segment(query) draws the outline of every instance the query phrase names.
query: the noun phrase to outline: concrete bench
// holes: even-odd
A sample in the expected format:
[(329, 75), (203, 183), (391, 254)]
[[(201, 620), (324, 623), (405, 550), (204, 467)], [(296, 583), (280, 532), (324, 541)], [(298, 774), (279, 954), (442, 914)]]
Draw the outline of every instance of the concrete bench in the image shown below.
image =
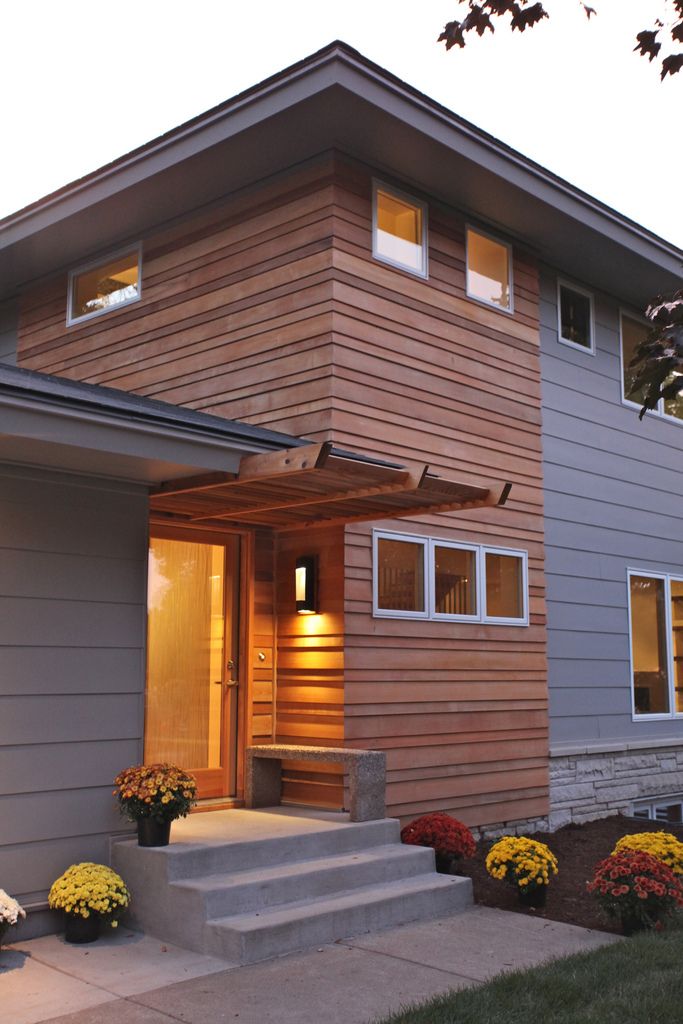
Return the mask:
[(252, 808), (278, 805), (281, 799), (281, 761), (308, 761), (322, 763), (340, 763), (349, 776), (350, 804), (350, 821), (361, 821), (383, 819), (386, 815), (385, 794), (386, 772), (386, 757), (383, 752), (348, 748), (316, 747), (281, 744), (250, 746), (246, 752), (246, 775), (245, 798), (247, 807)]

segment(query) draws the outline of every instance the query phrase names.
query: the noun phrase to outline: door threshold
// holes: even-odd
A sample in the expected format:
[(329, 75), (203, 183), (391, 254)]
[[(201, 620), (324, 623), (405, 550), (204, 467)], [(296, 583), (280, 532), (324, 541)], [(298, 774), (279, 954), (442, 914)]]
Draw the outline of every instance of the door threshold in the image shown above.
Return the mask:
[(230, 797), (223, 798), (210, 798), (202, 800), (189, 812), (192, 814), (201, 813), (219, 810), (244, 808), (244, 800)]

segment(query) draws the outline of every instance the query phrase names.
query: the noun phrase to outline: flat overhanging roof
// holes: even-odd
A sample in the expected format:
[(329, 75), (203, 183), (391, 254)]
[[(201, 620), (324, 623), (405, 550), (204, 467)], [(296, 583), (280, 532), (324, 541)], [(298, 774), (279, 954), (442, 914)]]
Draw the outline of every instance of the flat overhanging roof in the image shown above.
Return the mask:
[(679, 285), (683, 264), (683, 252), (529, 160), (377, 66), (343, 43), (334, 43), (305, 60), (86, 177), (0, 221), (0, 279), (7, 294), (26, 281), (80, 261), (91, 252), (105, 250), (277, 172), (331, 149), (342, 151), (498, 229), (562, 271), (638, 306), (658, 292)]

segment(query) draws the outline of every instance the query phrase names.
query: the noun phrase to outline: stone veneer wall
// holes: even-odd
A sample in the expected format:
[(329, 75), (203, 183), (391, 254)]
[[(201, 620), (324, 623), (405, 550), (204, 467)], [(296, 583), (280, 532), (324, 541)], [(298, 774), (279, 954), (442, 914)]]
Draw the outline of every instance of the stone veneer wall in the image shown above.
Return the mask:
[(683, 793), (683, 745), (670, 744), (654, 748), (651, 743), (641, 745), (631, 744), (624, 748), (551, 753), (550, 766), (550, 794), (551, 808), (549, 823), (551, 832), (572, 821), (578, 823), (629, 811), (633, 802), (661, 796), (671, 796)]

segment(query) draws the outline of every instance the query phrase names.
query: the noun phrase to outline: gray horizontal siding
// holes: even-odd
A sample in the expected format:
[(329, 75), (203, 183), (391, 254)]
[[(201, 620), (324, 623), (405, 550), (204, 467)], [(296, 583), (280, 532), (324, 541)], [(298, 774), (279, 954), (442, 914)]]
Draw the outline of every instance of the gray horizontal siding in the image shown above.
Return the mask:
[(683, 572), (683, 426), (650, 415), (640, 422), (636, 411), (622, 403), (619, 349), (619, 307), (608, 296), (596, 295), (596, 356), (561, 345), (557, 339), (556, 276), (548, 269), (541, 279), (541, 324), (543, 428), (551, 743), (632, 740), (683, 736), (683, 722), (668, 720), (660, 722), (632, 722), (626, 568)]
[(3, 885), (20, 898), (42, 901), (53, 879), (75, 860), (107, 860), (109, 836), (130, 828), (118, 815), (111, 792), (114, 774), (141, 758), (143, 736), (145, 595), (147, 540), (147, 495), (141, 490), (109, 482), (0, 466), (0, 816), (4, 824), (0, 834), (0, 875)]

